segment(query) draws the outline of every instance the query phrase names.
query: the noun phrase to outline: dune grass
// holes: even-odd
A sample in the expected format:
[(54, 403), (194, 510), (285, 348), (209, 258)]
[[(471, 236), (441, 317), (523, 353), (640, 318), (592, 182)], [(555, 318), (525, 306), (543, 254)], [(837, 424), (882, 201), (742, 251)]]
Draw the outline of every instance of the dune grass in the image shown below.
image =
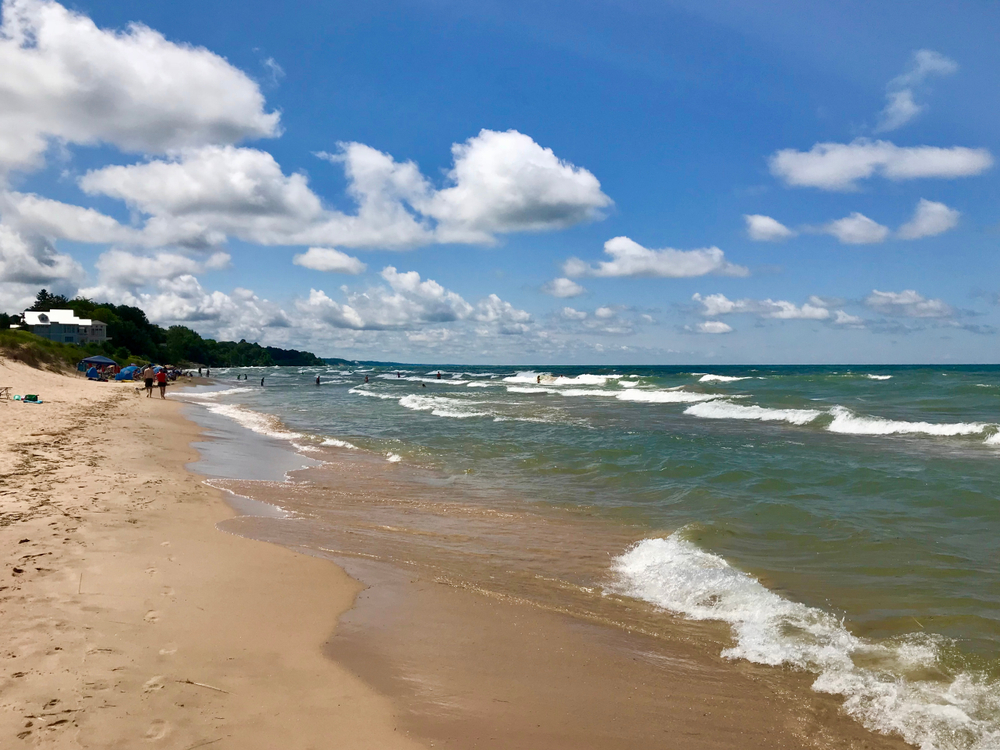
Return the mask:
[(80, 346), (52, 341), (26, 331), (16, 330), (0, 330), (0, 356), (16, 361), (22, 362), (32, 367), (56, 370), (75, 370), (77, 363), (91, 354)]

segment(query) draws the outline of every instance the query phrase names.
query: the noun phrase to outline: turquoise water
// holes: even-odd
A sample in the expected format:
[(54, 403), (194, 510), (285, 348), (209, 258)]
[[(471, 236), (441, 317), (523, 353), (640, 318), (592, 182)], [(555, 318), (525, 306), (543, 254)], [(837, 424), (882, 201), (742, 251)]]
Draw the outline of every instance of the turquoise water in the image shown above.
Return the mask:
[(209, 407), (261, 432), (335, 446), (339, 441), (402, 462), (506, 491), (536, 503), (598, 514), (612, 524), (634, 524), (649, 531), (634, 549), (608, 549), (611, 589), (692, 618), (728, 621), (735, 641), (727, 656), (815, 671), (817, 689), (844, 695), (849, 712), (873, 728), (897, 733), (926, 748), (1000, 748), (1000, 367), (504, 368), (409, 366), (405, 368), (351, 367), (217, 371), (230, 388), (205, 400)]

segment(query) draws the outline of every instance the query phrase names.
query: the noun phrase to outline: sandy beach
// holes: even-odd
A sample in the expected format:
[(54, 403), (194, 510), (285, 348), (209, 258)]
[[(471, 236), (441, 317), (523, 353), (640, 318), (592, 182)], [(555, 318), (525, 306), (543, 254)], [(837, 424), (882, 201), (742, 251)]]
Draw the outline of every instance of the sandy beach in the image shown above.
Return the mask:
[(184, 470), (198, 429), (178, 415), (178, 404), (137, 396), (132, 385), (100, 384), (0, 361), (0, 383), (18, 393), (39, 393), (44, 403), (37, 406), (0, 402), (0, 505), (2, 509), (0, 617), (4, 634), (0, 683), (0, 746), (62, 748), (322, 748), (334, 745), (343, 748), (415, 748), (423, 746), (397, 731), (392, 704), (320, 651), (341, 613), (350, 607), (360, 587), (333, 564), (217, 531), (214, 524), (233, 514), (217, 492)]
[[(0, 683), (0, 735), (4, 747), (103, 748), (398, 748), (435, 747), (560, 748), (905, 748), (898, 740), (870, 733), (840, 712), (838, 700), (808, 691), (809, 676), (718, 658), (719, 627), (679, 624), (668, 638), (643, 637), (509, 599), (487, 596), (356, 559), (347, 567), (364, 585), (332, 562), (236, 535), (242, 523), (218, 491), (187, 470), (200, 429), (181, 415), (178, 402), (144, 398), (130, 385), (99, 384), (3, 362), (0, 379), (17, 393), (38, 392), (44, 404), (2, 403), (2, 501), (4, 574), (0, 595), (0, 621), (6, 634)], [(379, 494), (378, 479), (367, 478), (365, 493)]]

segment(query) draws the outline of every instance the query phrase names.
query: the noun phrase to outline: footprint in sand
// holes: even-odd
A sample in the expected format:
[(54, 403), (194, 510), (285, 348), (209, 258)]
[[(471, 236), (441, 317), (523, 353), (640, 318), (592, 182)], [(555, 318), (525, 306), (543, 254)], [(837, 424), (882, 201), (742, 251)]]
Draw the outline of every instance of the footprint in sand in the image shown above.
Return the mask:
[(148, 623), (154, 624), (159, 621), (160, 615), (157, 611), (153, 610), (149, 610), (145, 615), (143, 619)]
[(160, 740), (166, 737), (170, 728), (168, 722), (158, 719), (151, 722), (144, 736), (147, 741), (155, 741)]
[(143, 686), (143, 693), (150, 693), (158, 691), (165, 687), (163, 675), (157, 675), (148, 680)]
[(155, 567), (150, 567), (146, 569), (145, 568), (145, 573), (150, 574), (148, 575), (153, 575), (157, 573), (157, 568)]
[(174, 590), (170, 587), (164, 587), (164, 589), (161, 593), (161, 596), (169, 598), (175, 598), (175, 594)]

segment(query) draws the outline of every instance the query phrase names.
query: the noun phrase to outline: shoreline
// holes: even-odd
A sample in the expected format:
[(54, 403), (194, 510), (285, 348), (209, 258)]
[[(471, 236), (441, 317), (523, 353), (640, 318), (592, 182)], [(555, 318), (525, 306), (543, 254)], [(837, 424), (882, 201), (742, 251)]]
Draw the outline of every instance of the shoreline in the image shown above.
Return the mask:
[(360, 587), (334, 564), (218, 531), (215, 524), (234, 515), (221, 494), (184, 467), (197, 456), (190, 444), (201, 437), (200, 429), (180, 415), (180, 404), (136, 397), (131, 389), (35, 370), (4, 360), (0, 362), (2, 384), (42, 393), (44, 405), (0, 404), (4, 418), (2, 482), (4, 580), (0, 586), (0, 615), (7, 638), (0, 681), (0, 734), (4, 747), (129, 748), (140, 746), (171, 748), (319, 748), (336, 736), (339, 747), (416, 749), (424, 746), (398, 731), (392, 704), (320, 651), (338, 617), (350, 608)]
[[(683, 748), (907, 748), (901, 740), (871, 733), (840, 712), (838, 700), (808, 691), (810, 676), (721, 659), (696, 642), (713, 627), (680, 622), (668, 643), (473, 591), (451, 588), (390, 566), (349, 558), (328, 560), (230, 533), (252, 518), (234, 513), (217, 490), (186, 468), (206, 431), (180, 414), (180, 404), (135, 398), (129, 391), (75, 409), (76, 424), (96, 419), (109, 431), (130, 422), (139, 427), (138, 438), (68, 437), (77, 462), (45, 473), (46, 508), (64, 509), (13, 522), (40, 540), (46, 523), (66, 532), (53, 542), (32, 542), (3, 549), (8, 562), (26, 554), (45, 554), (63, 570), (19, 578), (15, 587), (1, 591), (4, 619), (17, 627), (4, 679), (0, 734), (54, 747), (132, 747), (138, 739), (162, 747), (324, 747), (336, 738), (337, 747), (412, 748), (428, 746), (530, 748), (647, 748), (652, 740)], [(78, 398), (94, 394), (94, 386), (70, 377)], [(44, 441), (22, 440), (23, 450), (45, 453)], [(48, 436), (63, 434), (75, 415), (68, 413), (68, 424), (48, 427)], [(151, 500), (126, 499), (151, 488), (157, 491)]]

